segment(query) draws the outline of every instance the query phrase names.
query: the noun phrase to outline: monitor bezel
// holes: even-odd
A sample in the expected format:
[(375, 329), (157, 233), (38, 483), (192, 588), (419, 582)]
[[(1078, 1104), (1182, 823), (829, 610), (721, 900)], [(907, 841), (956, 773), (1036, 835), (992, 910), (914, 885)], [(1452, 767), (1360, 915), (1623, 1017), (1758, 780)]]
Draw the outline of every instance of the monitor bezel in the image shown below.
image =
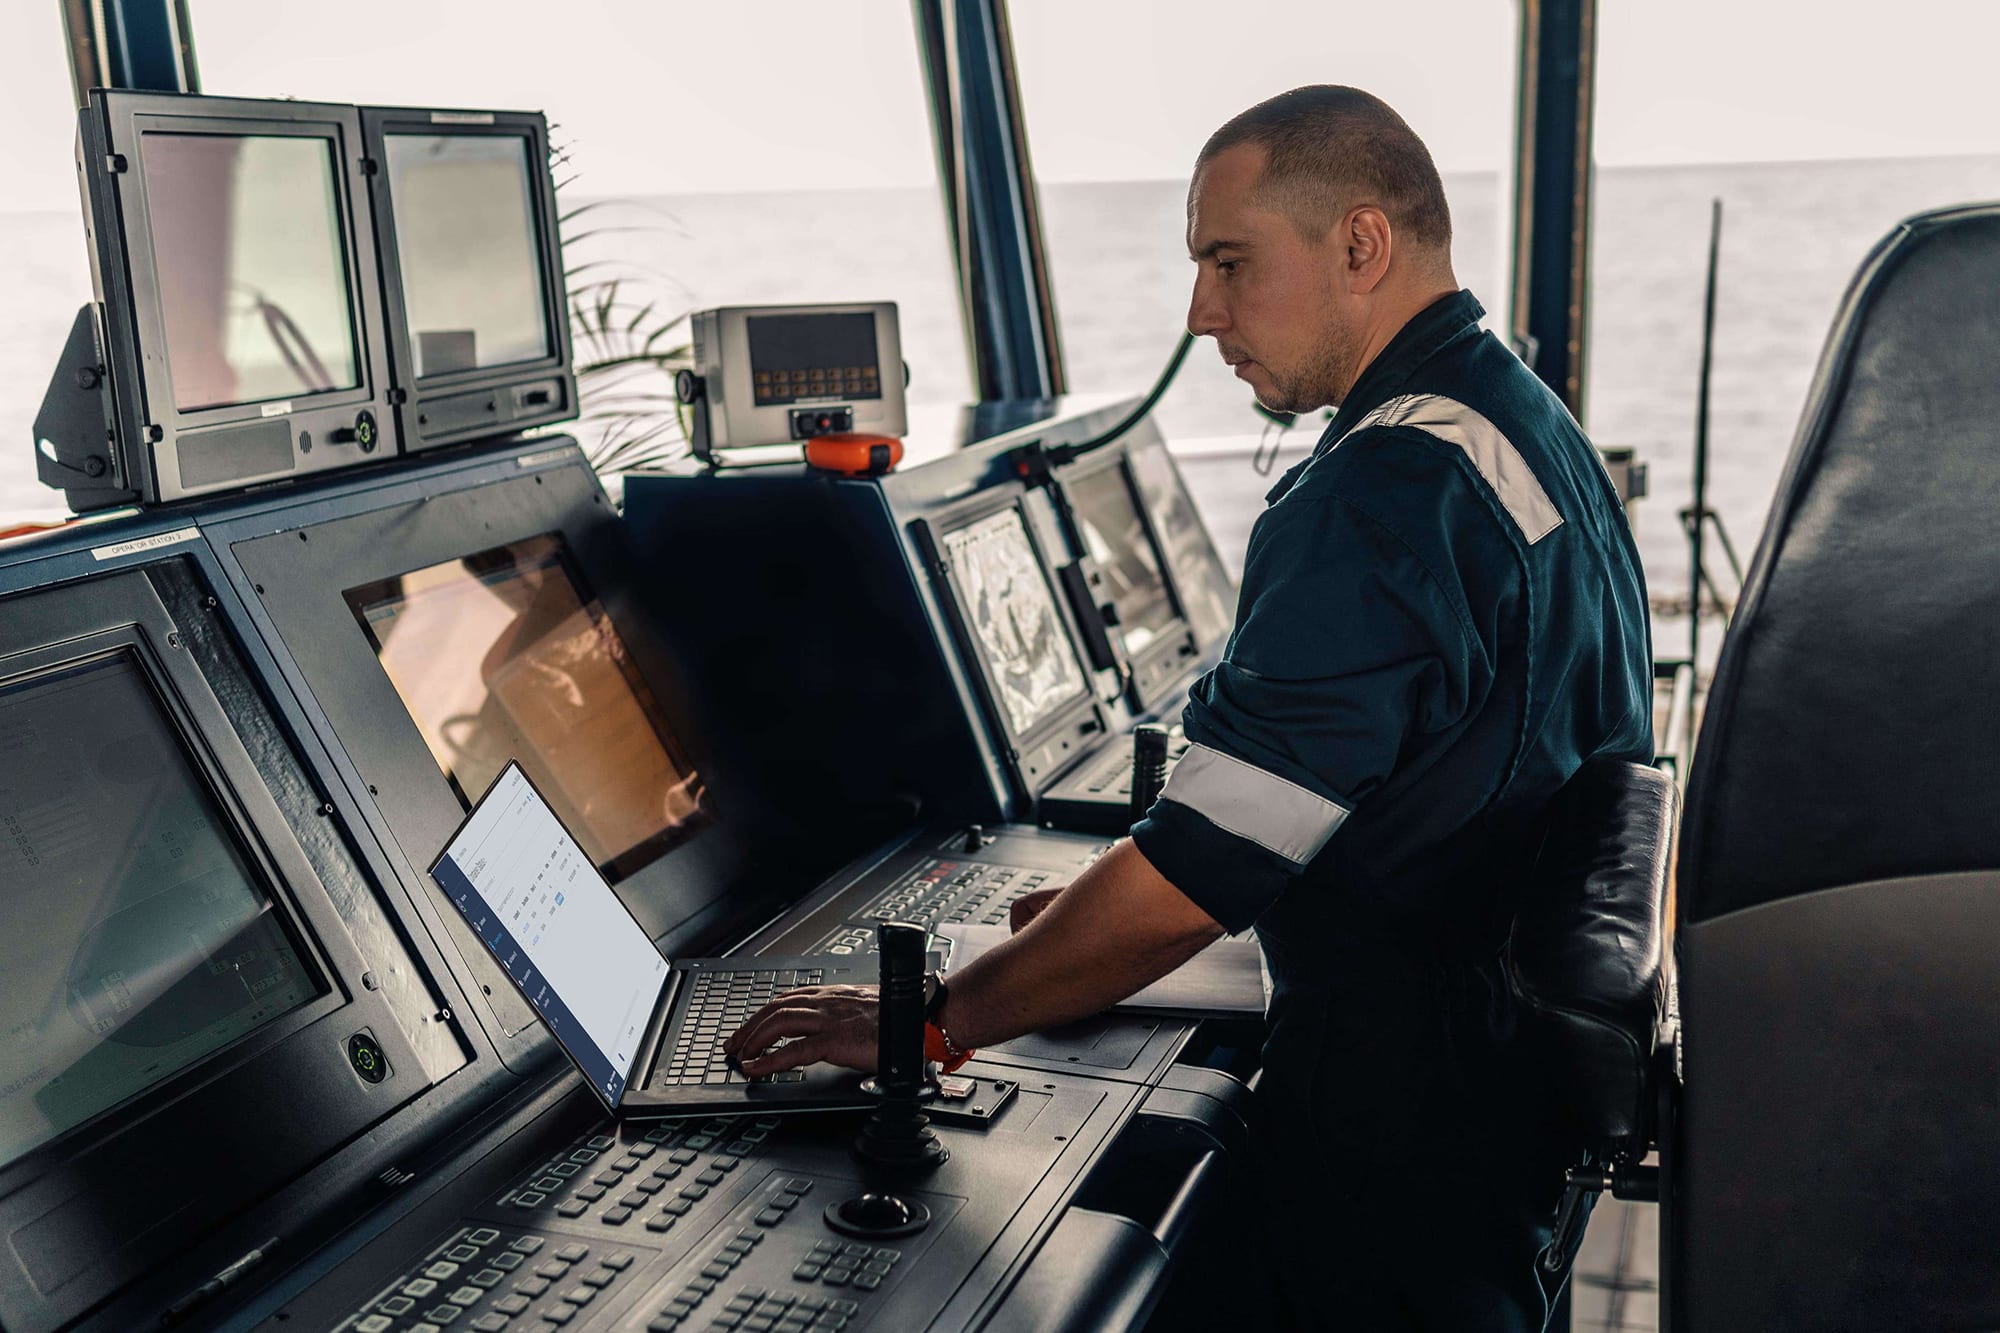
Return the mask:
[[(938, 599), (957, 648), (957, 656), (978, 686), (979, 703), (994, 734), (1003, 740), (1002, 753), (1024, 796), (1031, 798), (1086, 751), (1088, 737), (1104, 733), (1107, 724), (1096, 682), (1045, 549), (1026, 506), (1026, 491), (1017, 483), (1011, 483), (915, 521), (913, 526), (932, 576)], [(949, 535), (1010, 510), (1020, 523), (1083, 688), (1075, 699), (1053, 710), (1025, 732), (1017, 730), (1006, 708), (998, 683), (965, 610), (967, 595), (945, 543)]]
[[(373, 164), (369, 180), (394, 402), (405, 452), (506, 435), (577, 416), (578, 407), (568, 304), (546, 116), (539, 112), (362, 106), (359, 110), (367, 161)], [(541, 268), (543, 318), (552, 351), (541, 358), (418, 378), (408, 326), (386, 142), (392, 133), (526, 139), (529, 157), (530, 205)], [(428, 404), (481, 392), (508, 395), (510, 410), (501, 422), (454, 427), (426, 422)], [(556, 396), (544, 407), (524, 403), (523, 396), (552, 382)]]
[[(1173, 694), (1173, 688), (1200, 660), (1200, 647), (1167, 551), (1124, 449), (1102, 451), (1102, 457), (1087, 457), (1057, 472), (1055, 480), (1077, 520), (1080, 537), (1083, 518), (1072, 489), (1075, 484), (1114, 470), (1151, 550), (1173, 615), (1156, 640), (1135, 656), (1127, 647), (1122, 626), (1107, 626), (1124, 664), (1128, 695), (1134, 709), (1143, 712)], [(1097, 573), (1096, 560), (1087, 551), (1080, 554), (1089, 564), (1093, 578)]]
[[(146, 502), (172, 501), (385, 460), (399, 452), (388, 403), (389, 373), (368, 190), (361, 188), (362, 132), (356, 108), (334, 104), (223, 98), (98, 88), (80, 114), (79, 161), (92, 254), (93, 277), (112, 382), (116, 434), (128, 473), (124, 483)], [(352, 388), (184, 411), (177, 406), (165, 331), (140, 136), (151, 133), (320, 138), (330, 144), (359, 385)], [(177, 449), (182, 438), (273, 419), (285, 416), (291, 433), (292, 467), (191, 486), (182, 482)], [(374, 415), (378, 442), (371, 448), (333, 442), (334, 431), (353, 429), (363, 410)], [(270, 412), (275, 403), (288, 403), (288, 411)]]
[[(7, 597), (0, 625), (0, 682), (10, 685), (125, 654), (133, 658), (161, 718), (223, 822), (223, 836), (232, 841), (321, 985), (322, 993), (1, 1165), (0, 1195), (10, 1182), (43, 1174), (54, 1163), (97, 1151), (172, 1104), (237, 1101), (262, 1068), (289, 1081), (304, 1063), (322, 1071), (317, 1077), (357, 1084), (360, 1096), (328, 1094), (313, 1118), (314, 1156), (336, 1147), (381, 1115), (429, 1087), (424, 1068), (379, 993), (354, 984), (369, 968), (302, 847), (299, 835), (266, 784), (221, 700), (180, 642), (181, 632), (144, 573), (132, 569), (77, 585), (62, 585)], [(348, 1066), (343, 1044), (348, 1031), (367, 1026), (390, 1057), (392, 1080), (365, 1086)], [(312, 1032), (332, 1019), (340, 1036), (316, 1042)]]

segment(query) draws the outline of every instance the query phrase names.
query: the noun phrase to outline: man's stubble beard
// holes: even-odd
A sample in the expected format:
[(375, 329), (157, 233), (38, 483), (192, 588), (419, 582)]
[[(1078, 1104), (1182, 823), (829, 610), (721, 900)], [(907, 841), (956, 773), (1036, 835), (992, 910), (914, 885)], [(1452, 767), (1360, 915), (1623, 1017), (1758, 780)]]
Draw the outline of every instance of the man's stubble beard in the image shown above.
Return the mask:
[(1336, 407), (1351, 387), (1351, 354), (1353, 339), (1338, 325), (1329, 324), (1319, 345), (1296, 369), (1283, 371), (1267, 365), (1276, 401), (1260, 400), (1267, 409), (1275, 412), (1304, 413), (1323, 407)]

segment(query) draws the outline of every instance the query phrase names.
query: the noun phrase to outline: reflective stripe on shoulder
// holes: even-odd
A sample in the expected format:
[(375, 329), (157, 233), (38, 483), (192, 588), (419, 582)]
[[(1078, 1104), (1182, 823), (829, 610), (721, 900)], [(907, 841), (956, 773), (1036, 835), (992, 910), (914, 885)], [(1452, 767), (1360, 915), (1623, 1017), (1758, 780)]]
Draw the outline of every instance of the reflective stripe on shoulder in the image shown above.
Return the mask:
[(1374, 426), (1415, 428), (1464, 451), (1532, 546), (1565, 521), (1518, 450), (1490, 420), (1460, 402), (1440, 395), (1402, 395), (1367, 413), (1347, 434)]
[(1254, 842), (1300, 867), (1314, 858), (1351, 812), (1295, 783), (1204, 745), (1191, 744), (1180, 758), (1160, 796), (1186, 806), (1225, 831)]

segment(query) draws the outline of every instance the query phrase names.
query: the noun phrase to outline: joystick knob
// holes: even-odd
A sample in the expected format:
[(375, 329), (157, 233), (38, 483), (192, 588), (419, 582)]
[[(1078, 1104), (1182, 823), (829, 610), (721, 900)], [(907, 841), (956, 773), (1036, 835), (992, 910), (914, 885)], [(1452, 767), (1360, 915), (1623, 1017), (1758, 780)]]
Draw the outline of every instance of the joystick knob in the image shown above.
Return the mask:
[(1144, 724), (1135, 728), (1133, 734), (1133, 764), (1131, 788), (1131, 818), (1134, 823), (1144, 819), (1165, 786), (1169, 738), (1168, 728), (1158, 724)]

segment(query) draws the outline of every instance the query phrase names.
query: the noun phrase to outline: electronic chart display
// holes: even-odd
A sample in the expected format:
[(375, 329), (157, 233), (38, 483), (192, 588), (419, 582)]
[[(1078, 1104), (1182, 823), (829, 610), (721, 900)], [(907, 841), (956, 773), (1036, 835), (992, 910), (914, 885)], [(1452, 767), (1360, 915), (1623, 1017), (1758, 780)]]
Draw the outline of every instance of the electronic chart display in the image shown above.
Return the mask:
[(354, 389), (362, 384), (332, 141), (319, 135), (193, 134), (146, 132), (140, 136), (152, 246), (175, 408), (183, 413)]
[(547, 325), (543, 258), (539, 246), (529, 152), (533, 140), (521, 135), (426, 134), (390, 133), (384, 138), (408, 338), (418, 379), (545, 359), (554, 354)]
[(1110, 599), (1128, 655), (1138, 657), (1169, 633), (1178, 616), (1150, 536), (1121, 467), (1111, 466), (1063, 482), (1095, 565), (1098, 597)]
[(583, 590), (558, 534), (544, 534), (345, 591), (345, 599), (441, 769), (467, 808), (516, 757), (599, 868), (615, 883), (712, 825), (715, 811), (702, 778), (686, 757), (603, 607)]
[(963, 618), (986, 667), (1009, 727), (1018, 738), (1031, 734), (1064, 705), (1086, 694), (1087, 683), (1018, 509), (1009, 508), (945, 534), (941, 539), (957, 585)]
[(246, 856), (133, 653), (117, 652), (0, 686), (0, 906), (9, 924), (0, 939), (0, 1163), (5, 1163), (153, 1087), (328, 990)]

